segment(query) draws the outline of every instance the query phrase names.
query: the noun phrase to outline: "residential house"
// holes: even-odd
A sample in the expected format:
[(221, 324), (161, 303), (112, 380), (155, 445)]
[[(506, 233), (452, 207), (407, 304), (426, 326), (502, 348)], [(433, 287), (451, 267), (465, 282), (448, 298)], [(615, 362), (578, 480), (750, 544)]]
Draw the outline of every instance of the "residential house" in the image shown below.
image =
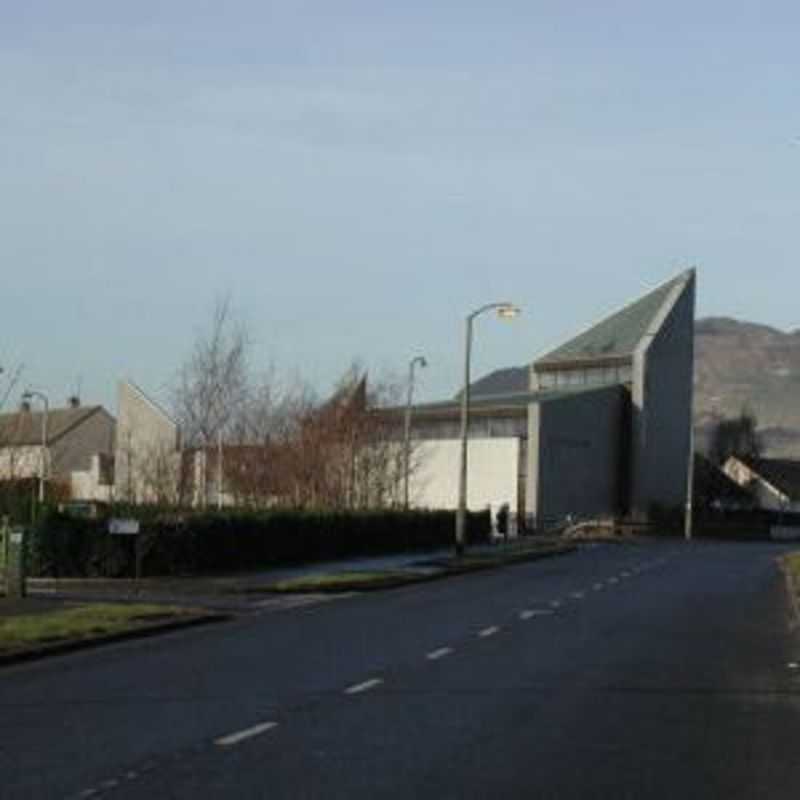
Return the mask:
[(759, 507), (766, 510), (790, 512), (800, 512), (800, 461), (784, 459), (758, 458), (748, 459), (730, 456), (723, 466), (723, 471), (738, 484), (750, 491)]
[(46, 415), (43, 411), (34, 411), (26, 406), (17, 412), (0, 415), (0, 480), (28, 479), (40, 476), (43, 468), (48, 480), (60, 484), (61, 495), (67, 494), (73, 499), (106, 501), (110, 499), (113, 481), (113, 454), (115, 430), (115, 418), (101, 406), (83, 406), (74, 398), (66, 407), (50, 409)]

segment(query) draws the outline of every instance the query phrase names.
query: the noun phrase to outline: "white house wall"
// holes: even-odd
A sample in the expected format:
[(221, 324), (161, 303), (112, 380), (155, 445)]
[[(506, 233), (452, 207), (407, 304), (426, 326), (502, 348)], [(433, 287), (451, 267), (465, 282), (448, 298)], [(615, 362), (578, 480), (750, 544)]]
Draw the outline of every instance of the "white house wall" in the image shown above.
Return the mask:
[(38, 446), (21, 446), (19, 447), (5, 447), (0, 450), (0, 480), (29, 478), (38, 476), (41, 470), (42, 448)]
[[(490, 504), (507, 502), (512, 510), (517, 509), (519, 471), (520, 441), (518, 437), (470, 439), (468, 449), (468, 484), (467, 505), (470, 510), (483, 510)], [(415, 460), (417, 464), (410, 481), (411, 502), (415, 507), (437, 509), (456, 509), (458, 502), (458, 484), (461, 444), (459, 439), (420, 440), (415, 446)]]
[(119, 386), (119, 401), (115, 477), (115, 492), (118, 499), (128, 499), (134, 501), (152, 500), (148, 474), (153, 468), (153, 463), (172, 462), (179, 445), (179, 435), (178, 426), (170, 416), (161, 409), (133, 384), (122, 381)]

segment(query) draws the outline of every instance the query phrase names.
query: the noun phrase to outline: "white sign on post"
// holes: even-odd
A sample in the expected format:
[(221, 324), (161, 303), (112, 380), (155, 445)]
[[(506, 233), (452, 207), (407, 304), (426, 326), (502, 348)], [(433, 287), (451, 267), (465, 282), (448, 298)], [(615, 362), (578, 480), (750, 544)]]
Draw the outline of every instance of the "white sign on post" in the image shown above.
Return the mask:
[(109, 533), (113, 535), (138, 535), (140, 531), (140, 527), (139, 520), (131, 518), (114, 518), (109, 521)]

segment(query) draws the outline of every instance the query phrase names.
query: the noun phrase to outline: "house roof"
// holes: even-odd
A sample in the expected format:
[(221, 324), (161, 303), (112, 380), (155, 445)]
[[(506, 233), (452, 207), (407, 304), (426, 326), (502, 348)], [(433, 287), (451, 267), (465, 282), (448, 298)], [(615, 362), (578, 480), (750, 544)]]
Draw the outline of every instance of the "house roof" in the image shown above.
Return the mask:
[(675, 288), (688, 282), (694, 272), (688, 271), (671, 280), (602, 320), (536, 361), (534, 367), (537, 371), (544, 368), (563, 366), (576, 362), (599, 361), (616, 361), (631, 358), (639, 343), (649, 331)]
[(742, 505), (750, 505), (753, 500), (752, 493), (731, 478), (719, 467), (700, 453), (695, 453), (694, 462), (694, 480), (697, 502), (703, 496)]
[[(17, 447), (38, 445), (42, 444), (43, 411), (20, 411), (0, 415), (0, 447), (9, 446)], [(47, 437), (49, 443), (53, 443), (96, 413), (102, 410), (102, 406), (82, 406), (54, 409), (49, 410), (47, 424)]]
[(768, 483), (785, 495), (792, 501), (800, 501), (800, 461), (784, 459), (776, 459), (760, 458), (758, 459), (739, 459), (744, 463), (755, 473)]
[[(531, 392), (516, 392), (480, 395), (476, 397), (470, 396), (470, 413), (526, 413), (529, 404), (551, 402), (586, 393), (612, 390), (618, 387), (590, 385), (560, 388), (556, 390), (543, 390)], [(433, 416), (448, 416), (460, 414), (460, 399), (440, 402), (421, 404), (414, 407), (414, 415)], [(401, 407), (386, 411), (402, 411)]]
[[(527, 366), (498, 369), (470, 384), (470, 397), (476, 400), (479, 396), (523, 393), (529, 390), (530, 384), (530, 372)], [(456, 394), (456, 399), (460, 399), (461, 391)]]

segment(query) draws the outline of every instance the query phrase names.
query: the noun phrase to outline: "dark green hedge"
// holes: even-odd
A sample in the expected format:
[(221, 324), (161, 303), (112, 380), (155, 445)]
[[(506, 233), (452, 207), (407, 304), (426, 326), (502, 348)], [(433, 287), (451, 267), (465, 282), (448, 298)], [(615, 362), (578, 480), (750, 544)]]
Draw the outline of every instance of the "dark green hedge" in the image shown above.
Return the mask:
[[(139, 540), (144, 575), (173, 575), (223, 572), (364, 555), (387, 554), (409, 550), (428, 550), (452, 545), (454, 538), (454, 513), (446, 511), (409, 511), (325, 512), (277, 511), (263, 513), (240, 513), (170, 514), (147, 511), (139, 514), (142, 524)], [(62, 577), (129, 576), (134, 572), (136, 537), (109, 535), (107, 521), (78, 519), (51, 513), (34, 528), (29, 545), (30, 575)], [(488, 511), (468, 515), (468, 542), (487, 541), (490, 525)]]

